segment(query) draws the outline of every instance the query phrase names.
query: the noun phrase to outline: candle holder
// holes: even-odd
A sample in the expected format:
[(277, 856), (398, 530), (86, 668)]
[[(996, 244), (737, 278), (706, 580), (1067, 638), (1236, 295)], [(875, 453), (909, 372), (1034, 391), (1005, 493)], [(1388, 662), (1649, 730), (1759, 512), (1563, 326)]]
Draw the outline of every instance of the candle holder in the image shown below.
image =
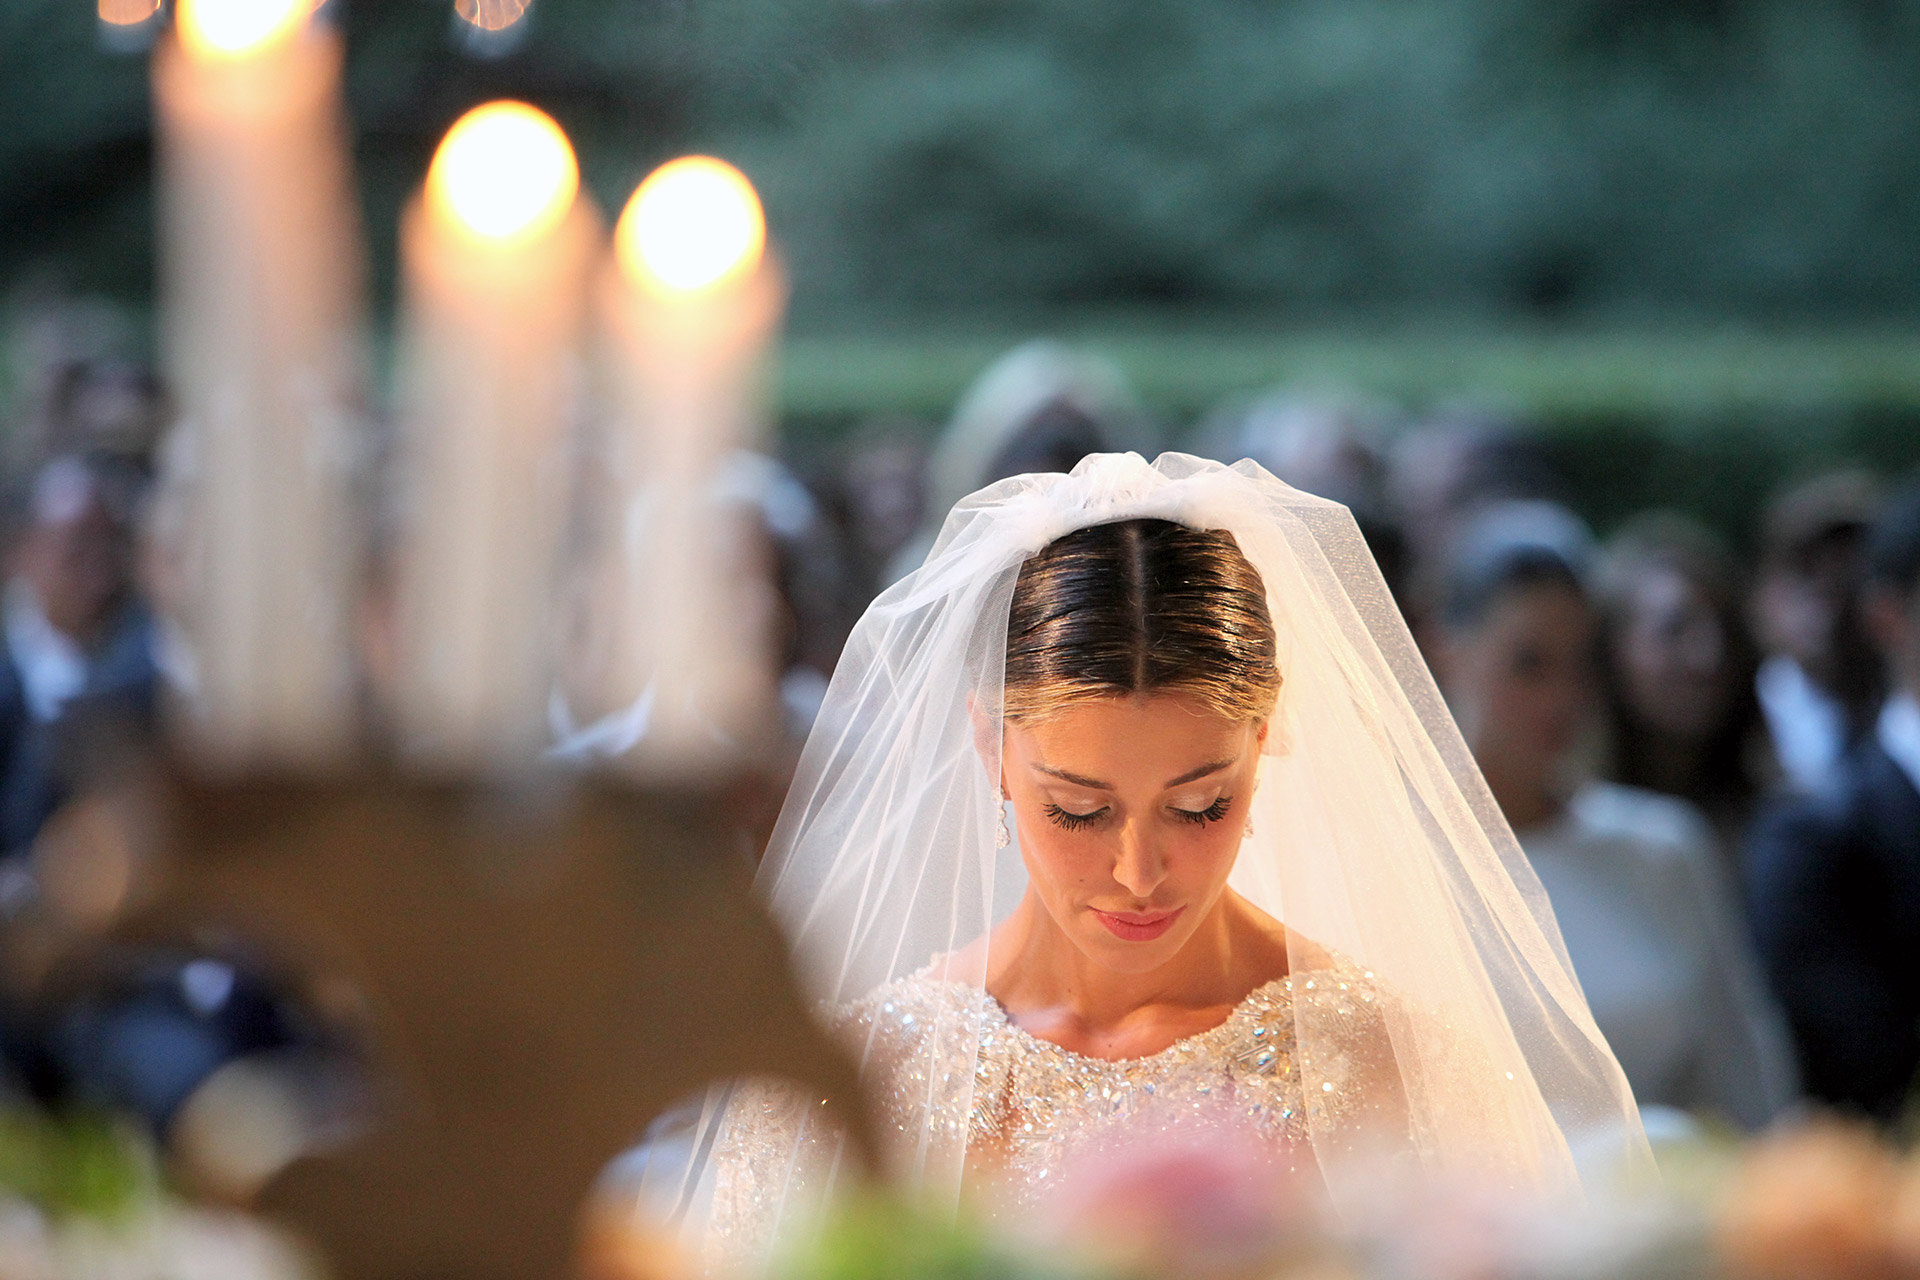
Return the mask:
[(574, 1273), (584, 1207), (597, 1175), (665, 1108), (719, 1079), (772, 1074), (803, 1082), (847, 1118), (857, 1145), (869, 1151), (853, 1067), (812, 1023), (790, 978), (780, 936), (751, 895), (740, 816), (768, 798), (769, 781), (743, 771), (711, 786), (650, 787), (606, 778), (548, 779), (520, 790), (414, 778), (382, 765), (335, 777), (266, 776), (216, 781), (163, 760), (99, 805), (121, 818), (87, 825), (91, 838), (62, 844), (66, 884), (89, 879), (121, 889), (118, 941), (235, 939), (286, 978), (311, 1012), (359, 1050), (369, 1103), (366, 1130), (328, 1153), (300, 1158), (266, 1182), (252, 1205), (315, 1244), (340, 1280), (549, 1280)]
[[(593, 1180), (663, 1109), (712, 1082), (747, 1074), (785, 1075), (835, 1103), (867, 1151), (855, 1073), (808, 1018), (776, 930), (750, 894), (744, 813), (771, 811), (779, 789), (749, 762), (771, 708), (764, 575), (709, 499), (731, 453), (757, 441), (757, 372), (785, 296), (750, 186), (734, 193), (752, 236), (661, 296), (620, 295), (613, 515), (607, 669), (591, 673), (596, 715), (652, 706), (646, 738), (597, 778), (539, 772), (558, 660), (549, 624), (565, 526), (566, 438), (578, 415), (587, 294), (603, 238), (563, 130), (529, 103), (485, 103), (450, 129), (402, 230), (406, 303), (399, 456), (402, 529), (394, 559), (391, 743), (366, 752), (357, 689), (360, 582), (360, 270), (339, 94), (342, 46), (305, 0), (188, 0), (154, 67), (165, 167), (169, 363), (190, 425), (167, 468), (183, 514), (166, 556), (185, 656), (174, 751), (124, 769), (55, 826), (42, 871), (71, 911), (127, 940), (223, 939), (282, 977), (330, 1040), (355, 1046), (367, 1127), (325, 1154), (299, 1154), (299, 1116), (274, 1115), (274, 1082), (240, 1087), (242, 1151), (216, 1189), (246, 1198), (316, 1243), (342, 1280), (548, 1280), (570, 1273)], [(681, 217), (639, 247), (669, 263), (713, 239), (707, 216)], [(463, 16), (519, 14), (523, 0), (488, 0)], [(185, 1129), (206, 1139), (191, 1099)]]

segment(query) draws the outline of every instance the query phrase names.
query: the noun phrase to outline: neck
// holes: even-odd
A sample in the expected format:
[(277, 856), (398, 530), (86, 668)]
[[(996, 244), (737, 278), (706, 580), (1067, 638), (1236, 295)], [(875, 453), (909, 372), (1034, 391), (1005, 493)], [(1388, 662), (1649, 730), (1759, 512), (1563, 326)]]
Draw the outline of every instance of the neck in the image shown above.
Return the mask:
[(1121, 972), (1090, 959), (1059, 927), (1031, 892), (995, 933), (995, 947), (987, 983), (988, 992), (1014, 1013), (1054, 1010), (1087, 1029), (1115, 1028), (1148, 1006), (1206, 1009), (1237, 1004), (1254, 988), (1286, 972), (1284, 933), (1277, 939), (1258, 927), (1255, 911), (1230, 890), (1222, 893), (1192, 937), (1167, 963), (1141, 972)]

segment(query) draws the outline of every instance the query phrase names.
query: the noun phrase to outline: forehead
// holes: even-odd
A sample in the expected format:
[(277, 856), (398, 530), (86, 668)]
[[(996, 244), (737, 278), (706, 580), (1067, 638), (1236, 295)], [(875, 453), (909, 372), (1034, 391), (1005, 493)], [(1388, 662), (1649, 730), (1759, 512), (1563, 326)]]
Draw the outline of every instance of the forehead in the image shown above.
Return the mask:
[(1637, 610), (1649, 613), (1671, 611), (1692, 607), (1712, 608), (1715, 602), (1703, 586), (1677, 565), (1658, 563), (1644, 567), (1635, 577), (1628, 599)]
[(1495, 639), (1563, 637), (1575, 640), (1584, 636), (1593, 625), (1593, 613), (1587, 601), (1575, 591), (1559, 583), (1540, 583), (1506, 592), (1489, 611), (1485, 632)]
[(1071, 706), (1034, 723), (1007, 726), (1009, 756), (1024, 764), (1034, 764), (1115, 783), (1149, 779), (1154, 786), (1203, 764), (1234, 759), (1245, 749), (1251, 725), (1210, 710), (1191, 698), (1175, 695), (1100, 699)]

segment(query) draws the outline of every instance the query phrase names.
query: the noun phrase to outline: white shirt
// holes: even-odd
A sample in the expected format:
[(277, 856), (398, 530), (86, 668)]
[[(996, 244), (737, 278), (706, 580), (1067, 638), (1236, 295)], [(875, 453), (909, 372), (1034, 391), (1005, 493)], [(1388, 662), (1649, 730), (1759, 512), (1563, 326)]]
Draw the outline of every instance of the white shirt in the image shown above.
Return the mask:
[(84, 688), (87, 676), (86, 657), (80, 647), (48, 621), (31, 591), (24, 584), (16, 582), (7, 586), (1, 608), (6, 646), (20, 678), (29, 715), (44, 724), (58, 717), (60, 707)]
[(1559, 821), (1517, 834), (1551, 901), (1575, 970), (1599, 1027), (1614, 1050), (1641, 1105), (1718, 1114), (1750, 1130), (1764, 1125), (1794, 1098), (1799, 1088), (1785, 1023), (1765, 986), (1730, 887), (1720, 872), (1714, 840), (1705, 818), (1683, 800), (1597, 780), (1582, 786)]
[(1756, 695), (1778, 760), (1789, 780), (1800, 790), (1813, 791), (1823, 788), (1846, 748), (1846, 719), (1842, 705), (1813, 682), (1793, 659), (1777, 654), (1762, 661), (1755, 678)]
[(1882, 708), (1876, 724), (1876, 735), (1879, 745), (1903, 772), (1916, 789), (1920, 791), (1920, 702), (1910, 693), (1901, 692), (1890, 696)]

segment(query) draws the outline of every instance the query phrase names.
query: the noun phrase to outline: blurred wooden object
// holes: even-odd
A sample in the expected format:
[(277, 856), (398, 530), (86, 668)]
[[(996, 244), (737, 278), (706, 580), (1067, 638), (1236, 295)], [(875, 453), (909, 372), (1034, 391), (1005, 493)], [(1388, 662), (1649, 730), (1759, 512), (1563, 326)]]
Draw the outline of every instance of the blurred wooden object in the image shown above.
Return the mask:
[(334, 1155), (301, 1160), (268, 1184), (258, 1205), (316, 1242), (341, 1280), (556, 1280), (569, 1274), (583, 1205), (593, 1179), (665, 1107), (714, 1079), (752, 1071), (803, 1080), (857, 1116), (855, 1073), (805, 1016), (776, 931), (750, 895), (735, 817), (749, 805), (740, 789), (648, 791), (595, 782), (516, 796), (371, 776), (341, 782), (265, 781), (215, 786), (178, 779), (165, 787), (154, 889), (127, 925), (136, 933), (224, 930), (268, 951), (336, 1013), (347, 1010), (376, 1067), (376, 1127)]

